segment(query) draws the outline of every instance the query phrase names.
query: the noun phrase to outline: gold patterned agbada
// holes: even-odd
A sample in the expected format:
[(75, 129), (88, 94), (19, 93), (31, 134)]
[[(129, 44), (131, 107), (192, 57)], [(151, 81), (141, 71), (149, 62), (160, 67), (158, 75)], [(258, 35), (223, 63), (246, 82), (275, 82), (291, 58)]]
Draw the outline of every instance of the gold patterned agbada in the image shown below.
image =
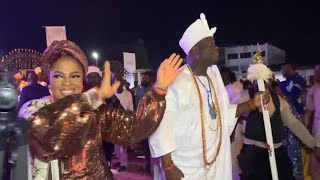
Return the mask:
[(59, 167), (60, 179), (76, 179), (97, 180), (109, 178), (111, 174), (106, 164), (102, 150), (102, 139), (118, 144), (129, 145), (144, 139), (154, 132), (161, 122), (166, 106), (164, 95), (160, 95), (152, 90), (145, 95), (140, 102), (138, 109), (136, 113), (103, 105), (96, 109), (99, 100), (95, 90), (90, 90), (82, 94), (69, 96), (53, 103), (43, 103), (41, 109), (33, 108), (37, 101), (31, 101), (22, 112), (33, 115), (26, 115), (32, 123), (32, 125), (28, 133), (29, 148), (33, 156), (41, 161), (48, 162), (52, 160), (58, 159)]

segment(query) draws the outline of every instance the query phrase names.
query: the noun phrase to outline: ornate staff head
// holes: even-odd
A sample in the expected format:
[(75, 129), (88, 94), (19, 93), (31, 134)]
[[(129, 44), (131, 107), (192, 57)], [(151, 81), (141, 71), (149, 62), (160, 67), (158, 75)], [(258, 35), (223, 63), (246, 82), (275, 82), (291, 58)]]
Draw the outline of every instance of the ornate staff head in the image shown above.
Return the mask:
[(273, 75), (273, 74), (270, 68), (269, 68), (264, 64), (262, 59), (261, 52), (259, 44), (258, 45), (258, 52), (253, 56), (252, 63), (249, 67), (247, 71), (247, 79), (251, 81), (251, 82), (255, 81), (253, 80), (262, 79), (267, 82), (268, 80), (272, 79)]
[(254, 55), (252, 60), (252, 64), (263, 64), (261, 52), (259, 44), (258, 45), (258, 50), (255, 55)]

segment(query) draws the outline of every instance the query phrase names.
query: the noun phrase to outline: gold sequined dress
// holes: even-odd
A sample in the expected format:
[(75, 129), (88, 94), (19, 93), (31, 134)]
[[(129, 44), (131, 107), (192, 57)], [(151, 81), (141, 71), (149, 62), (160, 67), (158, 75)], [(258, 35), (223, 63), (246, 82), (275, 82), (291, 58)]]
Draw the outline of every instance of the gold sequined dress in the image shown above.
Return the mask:
[[(28, 132), (28, 143), (31, 154), (34, 158), (43, 162), (49, 162), (53, 160), (57, 160), (58, 164), (59, 179), (84, 179), (89, 180), (112, 179), (111, 174), (106, 164), (102, 150), (102, 139), (118, 144), (125, 145), (129, 145), (144, 139), (154, 132), (161, 122), (166, 106), (164, 95), (159, 95), (154, 90), (150, 91), (144, 96), (140, 102), (137, 112), (127, 111), (102, 104), (95, 90), (91, 89), (85, 93), (77, 95), (73, 95), (52, 103), (48, 98), (44, 98), (43, 101), (35, 100), (26, 103), (21, 109), (19, 113), (20, 116), (28, 118), (32, 123), (31, 127)], [(54, 173), (49, 170), (47, 177), (43, 179), (51, 179), (51, 174)], [(32, 176), (38, 176), (35, 169)]]

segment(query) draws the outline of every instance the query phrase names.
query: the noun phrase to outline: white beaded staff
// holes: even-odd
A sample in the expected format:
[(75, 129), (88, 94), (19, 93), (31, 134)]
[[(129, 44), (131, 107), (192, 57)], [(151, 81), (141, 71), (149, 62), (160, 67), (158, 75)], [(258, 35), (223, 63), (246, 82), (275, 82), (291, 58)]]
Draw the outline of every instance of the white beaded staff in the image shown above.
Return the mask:
[[(252, 82), (256, 79), (258, 83), (258, 87), (259, 91), (265, 92), (265, 86), (264, 81), (268, 81), (273, 78), (272, 77), (272, 71), (265, 65), (263, 63), (261, 55), (261, 51), (259, 45), (258, 43), (258, 51), (253, 57), (252, 63), (249, 67), (247, 71), (247, 79), (248, 79)], [(265, 130), (267, 143), (269, 146), (269, 158), (272, 176), (272, 180), (278, 180), (277, 164), (276, 163), (274, 148), (272, 132), (269, 113), (268, 109), (268, 105), (263, 102), (263, 95), (261, 94), (260, 96), (261, 100), (262, 110), (264, 121)]]

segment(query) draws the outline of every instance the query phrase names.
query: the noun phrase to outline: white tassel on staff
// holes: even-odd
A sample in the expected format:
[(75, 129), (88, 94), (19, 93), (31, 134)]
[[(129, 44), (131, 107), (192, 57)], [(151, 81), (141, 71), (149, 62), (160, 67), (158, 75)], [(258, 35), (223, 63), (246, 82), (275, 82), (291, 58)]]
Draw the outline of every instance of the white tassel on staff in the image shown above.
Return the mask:
[[(248, 69), (248, 73), (247, 75), (249, 80), (254, 81), (252, 80), (257, 80), (258, 84), (258, 87), (259, 91), (264, 92), (266, 91), (264, 81), (269, 81), (272, 77), (272, 72), (268, 67), (264, 65), (262, 61), (260, 47), (258, 51), (254, 56), (253, 58), (253, 62)], [(267, 143), (269, 146), (269, 158), (272, 176), (272, 180), (278, 180), (277, 164), (276, 163), (274, 147), (273, 141), (272, 130), (271, 126), (269, 113), (268, 109), (268, 105), (263, 102), (263, 95), (261, 94), (260, 96), (261, 100), (262, 110), (264, 121), (265, 130)]]

